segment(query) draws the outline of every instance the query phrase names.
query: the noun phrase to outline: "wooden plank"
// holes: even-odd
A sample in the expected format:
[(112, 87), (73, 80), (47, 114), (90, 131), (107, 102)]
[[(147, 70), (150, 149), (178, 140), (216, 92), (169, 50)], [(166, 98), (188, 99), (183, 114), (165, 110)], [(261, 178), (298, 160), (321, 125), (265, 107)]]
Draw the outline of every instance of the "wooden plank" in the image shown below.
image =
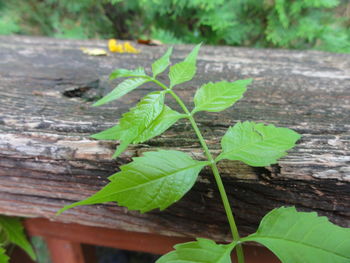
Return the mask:
[(158, 254), (163, 254), (171, 251), (174, 245), (178, 243), (187, 242), (193, 240), (189, 238), (169, 237), (160, 235), (135, 232), (131, 232), (120, 230), (87, 226), (76, 224), (69, 224), (53, 222), (46, 219), (36, 218), (38, 219), (27, 219), (25, 222), (25, 228), (31, 236), (39, 236), (51, 239), (58, 239), (73, 243), (80, 243), (110, 247), (121, 249)]
[(85, 263), (84, 257), (81, 246), (79, 243), (72, 242), (65, 240), (53, 238), (45, 238), (48, 248), (50, 252), (52, 263)]
[[(173, 246), (179, 243), (188, 242), (194, 240), (189, 238), (183, 238), (164, 236), (153, 234), (149, 234), (112, 229), (94, 227), (75, 224), (68, 224), (53, 222), (46, 219), (39, 218), (35, 219), (28, 219), (24, 222), (27, 232), (32, 236), (41, 236), (48, 240), (54, 240), (52, 247), (48, 243), (50, 251), (58, 246), (59, 248), (56, 253), (60, 251), (62, 243), (56, 243), (57, 240), (63, 240), (68, 244), (73, 244), (72, 249), (77, 249), (74, 244), (81, 243), (85, 244), (103, 246), (133, 251), (143, 252), (161, 255), (173, 250)], [(258, 246), (248, 245), (244, 247), (247, 263), (279, 263), (279, 261), (268, 249)], [(65, 261), (56, 261), (59, 262), (67, 262)], [(68, 245), (66, 246), (71, 247), (72, 245)]]
[[(134, 68), (141, 65), (149, 68), (151, 61), (165, 51), (167, 47), (136, 46), (143, 51), (139, 54), (112, 54), (106, 57), (94, 57), (81, 53), (80, 47), (106, 47), (106, 41), (84, 41), (26, 37), (10, 37), (0, 36), (0, 213), (26, 217), (43, 217), (62, 222), (73, 222), (86, 225), (137, 232), (182, 237), (209, 237), (221, 241), (230, 241), (229, 230), (216, 186), (209, 169), (204, 170), (193, 190), (180, 201), (163, 212), (155, 211), (144, 214), (129, 211), (114, 204), (109, 204), (74, 208), (57, 217), (55, 212), (64, 205), (85, 198), (98, 190), (107, 183), (107, 177), (118, 170), (120, 165), (126, 163), (146, 150), (168, 148), (184, 150), (195, 158), (202, 159), (202, 154), (197, 141), (186, 121), (181, 121), (165, 134), (139, 146), (130, 147), (118, 160), (110, 160), (117, 143), (92, 140), (89, 135), (111, 126), (117, 122), (119, 117), (144, 94), (155, 89), (154, 85), (147, 85), (127, 95), (123, 99), (100, 108), (90, 107), (90, 100), (109, 91), (118, 81), (108, 82), (108, 74), (115, 68)], [(238, 162), (223, 162), (219, 165), (242, 235), (253, 232), (262, 216), (275, 207), (295, 205), (302, 210), (313, 210), (329, 217), (332, 221), (350, 228), (350, 148), (350, 105), (350, 55), (333, 54), (313, 51), (294, 51), (204, 46), (199, 55), (197, 78), (178, 90), (179, 94), (191, 108), (190, 99), (200, 85), (209, 81), (230, 80), (253, 77), (254, 82), (243, 99), (232, 108), (222, 113), (202, 113), (195, 116), (212, 152), (218, 154), (219, 140), (229, 126), (239, 121), (249, 120), (268, 123), (292, 128), (304, 135), (297, 147), (275, 165), (261, 168), (250, 167)], [(193, 47), (186, 45), (175, 46), (174, 61), (179, 61)], [(166, 101), (172, 108), (179, 109), (172, 100)], [(167, 78), (161, 75), (161, 80), (167, 82)]]

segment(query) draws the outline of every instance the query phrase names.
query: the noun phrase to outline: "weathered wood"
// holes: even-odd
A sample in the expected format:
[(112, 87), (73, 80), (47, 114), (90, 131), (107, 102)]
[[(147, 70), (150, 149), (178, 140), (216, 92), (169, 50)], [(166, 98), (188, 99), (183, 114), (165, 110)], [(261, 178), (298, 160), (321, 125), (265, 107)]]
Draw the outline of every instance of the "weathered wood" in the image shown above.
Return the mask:
[[(155, 211), (143, 214), (110, 204), (74, 208), (57, 217), (54, 213), (64, 205), (89, 196), (107, 183), (106, 177), (117, 171), (119, 166), (145, 151), (157, 148), (176, 148), (187, 151), (196, 158), (203, 158), (198, 143), (186, 121), (180, 121), (165, 134), (141, 145), (130, 147), (118, 160), (110, 160), (116, 143), (90, 139), (89, 135), (111, 126), (116, 123), (121, 114), (138, 101), (143, 94), (156, 89), (155, 85), (146, 85), (118, 101), (99, 108), (90, 107), (90, 101), (111, 89), (116, 82), (109, 83), (108, 74), (115, 68), (149, 67), (152, 60), (164, 52), (166, 47), (137, 46), (143, 51), (139, 54), (112, 54), (106, 57), (94, 57), (81, 53), (79, 47), (106, 47), (106, 41), (85, 41), (22, 37), (0, 37), (0, 157), (0, 213), (28, 217), (44, 217), (53, 220), (134, 231), (183, 237), (206, 236), (226, 241), (230, 236), (223, 209), (210, 170), (204, 170), (194, 189), (180, 201), (163, 212)], [(200, 52), (197, 78), (177, 90), (188, 105), (195, 91), (202, 83), (224, 79), (229, 80), (253, 77), (254, 82), (243, 99), (232, 108), (220, 114), (200, 113), (195, 116), (213, 153), (218, 153), (219, 140), (229, 126), (240, 120), (250, 120), (269, 123), (294, 129), (303, 135), (296, 148), (272, 167), (253, 168), (238, 162), (220, 162), (220, 169), (242, 233), (252, 232), (265, 212), (282, 205), (294, 205), (303, 210), (313, 210), (330, 217), (332, 221), (350, 228), (350, 135), (349, 131), (350, 95), (350, 56), (312, 51), (294, 51), (204, 46)], [(191, 46), (175, 46), (174, 61), (179, 61), (190, 50)], [(168, 105), (178, 108), (169, 98)]]

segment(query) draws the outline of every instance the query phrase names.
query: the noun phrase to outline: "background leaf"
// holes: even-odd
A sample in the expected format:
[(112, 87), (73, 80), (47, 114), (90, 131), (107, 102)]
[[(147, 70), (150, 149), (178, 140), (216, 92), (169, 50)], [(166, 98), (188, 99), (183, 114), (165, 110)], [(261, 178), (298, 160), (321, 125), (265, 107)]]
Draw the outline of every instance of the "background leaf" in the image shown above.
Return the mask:
[(217, 245), (214, 241), (207, 239), (201, 238), (197, 238), (197, 241), (179, 244), (175, 245), (175, 250), (168, 253), (163, 256), (156, 261), (156, 263), (219, 263), (231, 263), (231, 259), (230, 255), (233, 248), (235, 244), (225, 245)]
[(278, 209), (274, 209), (264, 217), (256, 233), (242, 239), (242, 241), (254, 241), (262, 244), (274, 252), (283, 263), (294, 263), (298, 262), (307, 263), (350, 263), (350, 228), (342, 228), (329, 222), (326, 217), (318, 217), (316, 213), (297, 212), (294, 207), (287, 208), (283, 207)]
[(231, 106), (238, 100), (242, 98), (243, 94), (246, 90), (246, 86), (252, 82), (252, 79), (247, 79), (243, 80), (240, 80), (233, 82), (222, 81), (214, 83), (210, 82), (204, 85), (199, 89), (197, 91), (194, 98), (195, 108), (193, 112), (203, 111), (214, 112), (218, 112), (223, 110)]
[(11, 217), (1, 216), (0, 217), (0, 225), (5, 232), (6, 232), (9, 242), (17, 245), (20, 247), (35, 261), (36, 257), (31, 245), (26, 238), (22, 224), (19, 219)]
[(242, 123), (238, 123), (234, 126), (229, 128), (225, 135), (223, 137), (221, 142), (222, 148), (222, 153), (217, 157), (217, 161), (223, 159), (238, 160), (252, 166), (267, 166), (276, 163), (278, 159), (285, 155), (287, 150), (291, 149), (295, 145), (296, 141), (300, 138), (299, 134), (292, 130), (287, 128), (279, 128), (272, 125), (257, 124), (257, 123), (247, 121)]
[(125, 80), (119, 84), (117, 85), (118, 86), (105, 96), (93, 104), (92, 106), (100, 106), (107, 103), (120, 98), (121, 97), (133, 90), (145, 83), (149, 82), (149, 80), (144, 78), (131, 78)]
[(189, 81), (193, 78), (196, 73), (196, 61), (197, 57), (201, 44), (199, 44), (194, 47), (194, 48), (185, 59), (185, 60), (170, 67), (169, 75), (170, 81), (170, 88), (174, 87), (176, 85)]
[(8, 263), (9, 261), (9, 257), (4, 253), (6, 252), (5, 249), (4, 250), (1, 246), (0, 248), (0, 263)]
[(202, 162), (194, 160), (184, 153), (177, 151), (167, 150), (169, 151), (162, 150), (157, 152), (146, 152), (143, 157), (133, 158), (133, 162), (121, 166), (121, 171), (110, 177), (111, 182), (98, 192), (92, 196), (86, 199), (64, 207), (58, 212), (60, 213), (70, 208), (81, 205), (85, 205), (115, 201), (121, 206), (125, 206), (130, 210), (139, 210), (142, 212), (146, 212), (156, 208), (164, 209), (180, 199), (194, 184), (200, 171), (209, 162)]
[(134, 70), (122, 69), (117, 69), (110, 74), (110, 80), (123, 77), (127, 77), (142, 76), (147, 76), (143, 68), (141, 67), (138, 68)]
[(166, 70), (166, 69), (170, 64), (170, 57), (172, 53), (173, 49), (171, 46), (162, 57), (157, 60), (152, 64), (152, 70), (154, 79), (158, 74), (159, 74)]

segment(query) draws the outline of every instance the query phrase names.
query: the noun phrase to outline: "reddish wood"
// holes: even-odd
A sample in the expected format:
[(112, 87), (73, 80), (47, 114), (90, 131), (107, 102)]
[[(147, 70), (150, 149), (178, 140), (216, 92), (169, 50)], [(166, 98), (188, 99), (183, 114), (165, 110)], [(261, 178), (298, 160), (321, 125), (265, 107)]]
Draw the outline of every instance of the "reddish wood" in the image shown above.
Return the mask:
[(156, 254), (163, 254), (169, 252), (175, 244), (189, 241), (194, 239), (185, 238), (162, 236), (163, 235), (123, 231), (124, 230), (111, 229), (94, 227), (76, 224), (68, 224), (53, 222), (45, 219), (41, 219), (29, 219), (25, 220), (25, 226), (29, 234), (33, 236), (40, 236), (50, 238), (55, 238), (74, 242), (111, 247), (120, 249), (131, 250)]
[[(121, 249), (158, 254), (163, 254), (172, 250), (174, 245), (178, 243), (187, 242), (194, 239), (165, 236), (154, 234), (149, 234), (134, 232), (130, 232), (122, 230), (94, 227), (76, 224), (67, 224), (49, 221), (50, 220), (39, 218), (34, 219), (26, 219), (24, 223), (28, 233), (33, 236), (41, 236), (49, 240), (65, 240), (66, 244), (75, 244), (80, 243), (110, 247)], [(249, 263), (279, 263), (275, 256), (268, 250), (262, 247), (253, 246), (245, 246), (246, 262)], [(62, 250), (59, 245), (55, 253), (55, 246), (49, 245), (50, 250), (55, 255), (61, 253)], [(72, 262), (79, 263), (82, 261), (69, 261), (56, 261), (68, 263)]]
[(47, 244), (48, 247), (50, 252), (52, 263), (85, 263), (83, 252), (80, 244), (76, 242), (49, 237), (45, 237)]

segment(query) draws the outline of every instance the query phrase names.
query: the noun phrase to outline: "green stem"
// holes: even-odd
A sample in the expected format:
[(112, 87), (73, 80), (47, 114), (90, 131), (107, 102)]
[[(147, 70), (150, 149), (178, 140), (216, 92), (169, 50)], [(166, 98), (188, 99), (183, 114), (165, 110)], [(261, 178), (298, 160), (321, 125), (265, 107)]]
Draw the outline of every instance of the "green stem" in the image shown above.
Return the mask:
[[(232, 211), (225, 189), (220, 175), (215, 161), (199, 129), (197, 124), (194, 119), (192, 115), (183, 102), (177, 95), (177, 94), (162, 83), (155, 79), (151, 79), (153, 81), (167, 91), (173, 97), (183, 110), (187, 116), (198, 138), (208, 160), (211, 164), (210, 165), (212, 169), (223, 203), (224, 207), (230, 227), (232, 235), (234, 241), (238, 242), (240, 239), (239, 233), (233, 215)], [(236, 247), (238, 263), (244, 263), (244, 256), (242, 246), (240, 243)]]

